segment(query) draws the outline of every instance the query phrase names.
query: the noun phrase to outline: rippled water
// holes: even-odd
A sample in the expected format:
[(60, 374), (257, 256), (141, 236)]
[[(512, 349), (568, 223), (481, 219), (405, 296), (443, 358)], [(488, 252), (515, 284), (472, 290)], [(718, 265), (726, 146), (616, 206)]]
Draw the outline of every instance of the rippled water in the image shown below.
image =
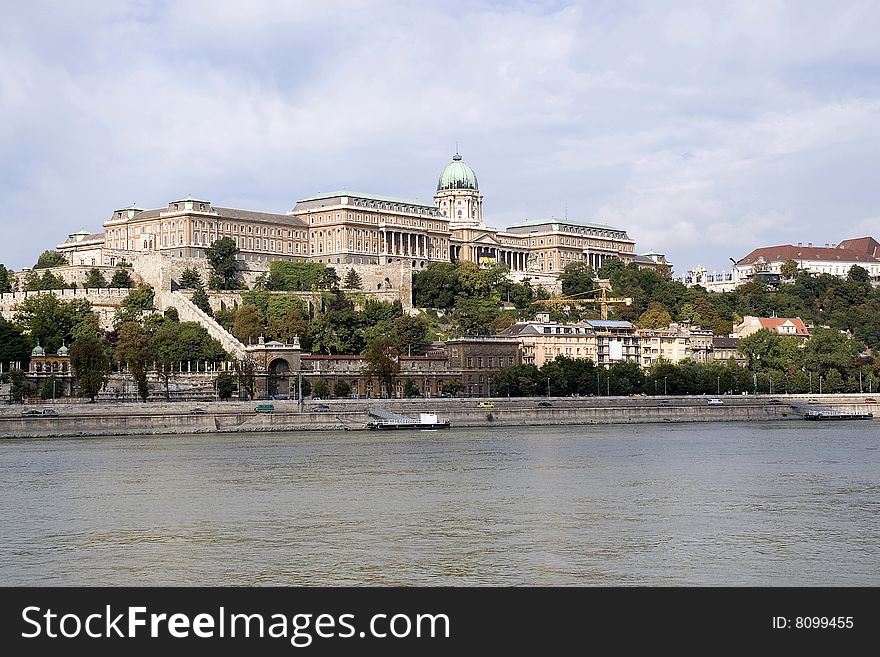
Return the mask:
[(819, 424), (787, 422), (533, 428), (399, 433), (317, 432), (0, 441), (0, 507), (2, 514), (0, 585), (711, 585), (880, 585), (880, 429), (867, 422)]

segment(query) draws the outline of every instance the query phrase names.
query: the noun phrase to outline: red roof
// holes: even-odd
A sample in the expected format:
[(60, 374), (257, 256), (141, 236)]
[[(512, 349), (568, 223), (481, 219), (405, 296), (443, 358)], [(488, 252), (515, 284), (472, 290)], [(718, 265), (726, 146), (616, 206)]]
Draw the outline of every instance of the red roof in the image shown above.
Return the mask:
[(880, 244), (873, 237), (863, 237), (840, 241), (836, 248), (842, 248), (857, 252), (864, 253), (877, 259), (880, 254)]
[(791, 322), (795, 328), (795, 333), (789, 335), (809, 336), (810, 334), (803, 322), (800, 318), (757, 318), (763, 328), (776, 332), (779, 332), (778, 327), (787, 322)]
[[(787, 260), (799, 261), (804, 260), (838, 262), (857, 262), (874, 263), (880, 261), (872, 255), (850, 248), (840, 247), (821, 247), (786, 245), (757, 248), (736, 263), (739, 265), (747, 265), (752, 264), (762, 257), (768, 262), (783, 262)], [(859, 242), (863, 239), (872, 240), (872, 238), (859, 238)], [(853, 243), (856, 240), (848, 240)]]

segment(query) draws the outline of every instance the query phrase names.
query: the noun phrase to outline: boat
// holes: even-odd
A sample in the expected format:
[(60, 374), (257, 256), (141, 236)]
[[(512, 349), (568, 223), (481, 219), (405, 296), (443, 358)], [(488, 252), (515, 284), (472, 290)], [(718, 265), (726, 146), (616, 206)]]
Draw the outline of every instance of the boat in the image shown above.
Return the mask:
[(819, 412), (813, 411), (804, 415), (804, 419), (811, 420), (867, 420), (873, 418), (873, 414), (869, 412), (868, 413), (858, 412)]
[(378, 419), (367, 422), (367, 428), (371, 430), (436, 430), (450, 427), (450, 423), (446, 420), (441, 420), (435, 412), (421, 412), (418, 418), (408, 417), (380, 409), (370, 409), (369, 414)]

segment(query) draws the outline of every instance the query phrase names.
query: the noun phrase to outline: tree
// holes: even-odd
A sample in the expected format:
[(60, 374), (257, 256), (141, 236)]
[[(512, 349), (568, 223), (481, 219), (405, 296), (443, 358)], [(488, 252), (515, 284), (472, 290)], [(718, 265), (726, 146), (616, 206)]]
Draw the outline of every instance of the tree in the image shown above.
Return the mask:
[(249, 400), (255, 398), (256, 384), (256, 375), (257, 363), (250, 355), (243, 358), (237, 359), (234, 364), (234, 368), (240, 393), (244, 395), (245, 399)]
[(67, 266), (68, 263), (64, 256), (58, 252), (53, 250), (45, 250), (39, 257), (33, 269), (45, 269), (55, 267)]
[(563, 295), (568, 296), (577, 295), (589, 292), (596, 288), (594, 280), (595, 276), (593, 270), (586, 261), (578, 261), (567, 264), (558, 277), (562, 284), (562, 291)]
[(78, 336), (74, 341), (70, 349), (70, 355), (73, 374), (78, 380), (82, 396), (88, 397), (92, 403), (105, 384), (110, 374), (110, 362), (107, 356), (107, 345), (102, 336), (87, 333)]
[(26, 278), (25, 283), (25, 291), (55, 290), (68, 288), (68, 285), (62, 276), (56, 275), (47, 270), (40, 276), (34, 271), (30, 272)]
[(212, 309), (210, 305), (209, 298), (203, 287), (199, 285), (195, 290), (191, 298), (193, 304), (204, 312), (210, 317), (214, 316)]
[(336, 271), (333, 267), (326, 267), (322, 273), (317, 285), (321, 289), (325, 289), (329, 290), (338, 288), (340, 281), (339, 277)]
[(323, 399), (329, 397), (329, 386), (327, 382), (324, 378), (321, 378), (316, 381), (312, 387), (312, 396), (316, 398)]
[(101, 271), (97, 268), (93, 266), (88, 273), (84, 285), (85, 288), (103, 288), (107, 287), (107, 283)]
[(491, 336), (493, 323), (500, 314), (499, 306), (491, 300), (479, 298), (460, 298), (456, 304), (453, 316), (457, 325), (455, 331), (458, 336)]
[(28, 333), (31, 342), (42, 346), (47, 353), (55, 353), (64, 343), (68, 344), (72, 342), (76, 328), (91, 317), (95, 317), (91, 310), (91, 305), (87, 300), (75, 299), (65, 303), (61, 301), (52, 293), (28, 297), (18, 304), (15, 321), (22, 330)]
[(362, 289), (362, 280), (360, 275), (353, 269), (355, 268), (350, 268), (345, 277), (343, 287), (347, 289)]
[(200, 274), (195, 268), (190, 267), (183, 270), (180, 280), (180, 287), (186, 289), (195, 289), (203, 286)]
[(240, 307), (235, 315), (232, 333), (239, 340), (245, 344), (249, 344), (263, 333), (263, 326), (259, 311), (255, 306), (246, 304)]
[(31, 352), (32, 346), (27, 338), (20, 329), (0, 316), (0, 363), (21, 362), (28, 360)]
[(131, 288), (135, 286), (128, 270), (122, 267), (117, 267), (108, 285), (110, 288)]
[(461, 285), (457, 275), (455, 265), (451, 263), (436, 263), (431, 263), (421, 271), (414, 273), (412, 278), (413, 302), (416, 307), (427, 308), (450, 309), (454, 307), (456, 299), (461, 290)]
[(165, 384), (166, 398), (170, 397), (170, 387), (169, 380), (172, 373), (184, 363), (190, 361), (206, 361), (215, 363), (226, 359), (226, 354), (221, 345), (209, 335), (204, 327), (196, 322), (175, 322), (166, 320), (161, 323), (149, 338), (149, 350), (155, 360), (161, 367), (159, 373)]
[(118, 326), (126, 322), (133, 321), (140, 321), (145, 311), (155, 310), (154, 304), (155, 294), (153, 288), (147, 285), (142, 285), (130, 291), (122, 301), (116, 312), (115, 323)]
[(32, 396), (36, 393), (34, 386), (27, 381), (25, 372), (17, 368), (15, 368), (9, 371), (10, 389), (10, 396), (12, 400), (21, 403), (26, 398)]
[(392, 398), (394, 381), (400, 371), (400, 366), (397, 351), (389, 337), (383, 336), (377, 338), (370, 342), (365, 353), (367, 367), (365, 371), (370, 376), (374, 376), (380, 379), (385, 388), (387, 397)]
[(427, 340), (428, 332), (428, 325), (422, 316), (414, 316), (404, 315), (395, 319), (391, 333), (391, 340), (393, 344), (400, 353), (410, 355), (414, 354), (418, 355), (424, 353), (424, 346)]
[(234, 392), (235, 388), (235, 378), (227, 372), (220, 372), (215, 380), (215, 385), (219, 399), (226, 401), (229, 400)]
[(212, 270), (209, 284), (212, 289), (227, 290), (239, 289), (241, 285), (237, 257), (239, 250), (234, 241), (227, 236), (215, 241), (207, 248), (205, 253)]
[(138, 390), (138, 394), (142, 401), (146, 403), (149, 393), (147, 378), (147, 368), (152, 359), (146, 333), (143, 328), (138, 322), (132, 321), (123, 324), (118, 328), (117, 340), (115, 348), (117, 359), (127, 365), (132, 374)]
[(13, 292), (14, 275), (2, 264), (0, 264), (0, 293)]
[(672, 320), (671, 316), (664, 306), (657, 302), (651, 302), (646, 310), (639, 317), (635, 324), (640, 328), (645, 329), (658, 329), (668, 327)]
[(351, 386), (345, 379), (341, 379), (335, 382), (334, 389), (334, 396), (338, 398), (345, 398), (349, 396), (351, 392)]
[(870, 283), (870, 275), (867, 269), (857, 265), (852, 265), (848, 273), (847, 280), (851, 282), (864, 283)]
[(63, 386), (59, 385), (57, 377), (53, 374), (48, 377), (44, 380), (40, 395), (41, 399), (45, 400), (54, 399), (62, 395), (63, 391)]
[(408, 398), (412, 398), (420, 396), (421, 394), (418, 387), (411, 379), (407, 379), (404, 383), (403, 389), (402, 393), (404, 397)]

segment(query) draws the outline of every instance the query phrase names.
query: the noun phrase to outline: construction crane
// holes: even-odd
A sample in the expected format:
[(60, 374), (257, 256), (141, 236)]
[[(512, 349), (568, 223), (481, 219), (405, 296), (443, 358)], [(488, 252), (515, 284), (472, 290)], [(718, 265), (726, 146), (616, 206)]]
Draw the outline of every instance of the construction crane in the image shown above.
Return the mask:
[[(601, 314), (600, 315), (602, 320), (608, 320), (608, 306), (618, 304), (629, 306), (632, 304), (633, 299), (629, 297), (624, 298), (610, 297), (606, 297), (606, 288), (602, 287), (601, 288), (573, 295), (563, 296), (558, 296), (543, 300), (537, 300), (533, 302), (535, 304), (546, 305), (558, 310), (566, 306), (582, 305), (591, 305), (596, 304), (600, 305)], [(601, 297), (597, 299), (585, 299), (579, 297), (581, 297), (601, 292)]]

